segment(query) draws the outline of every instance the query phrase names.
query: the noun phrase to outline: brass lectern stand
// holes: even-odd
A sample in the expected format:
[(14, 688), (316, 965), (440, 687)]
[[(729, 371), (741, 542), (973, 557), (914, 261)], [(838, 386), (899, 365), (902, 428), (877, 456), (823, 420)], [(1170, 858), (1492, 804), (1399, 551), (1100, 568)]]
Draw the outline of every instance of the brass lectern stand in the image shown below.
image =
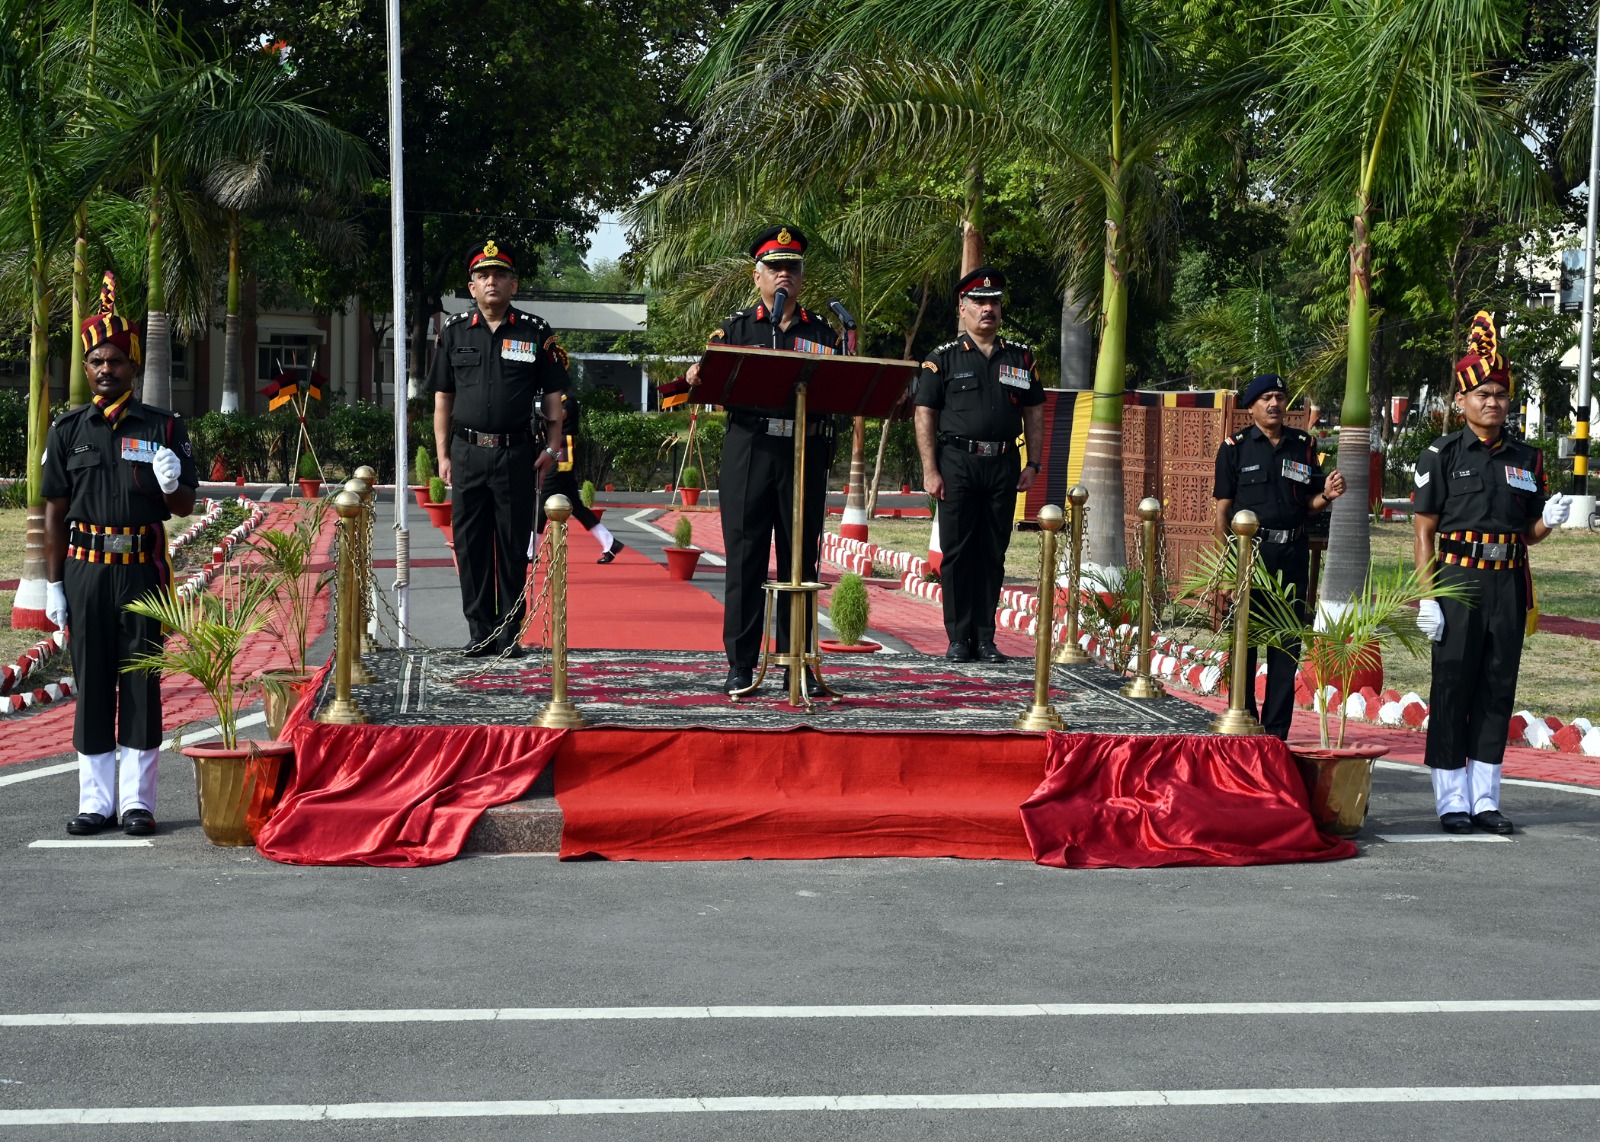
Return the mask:
[[(810, 711), (813, 705), (804, 683), (806, 668), (810, 668), (825, 695), (839, 697), (823, 683), (817, 617), (821, 583), (803, 581), (803, 553), (805, 505), (806, 422), (810, 413), (884, 417), (899, 399), (920, 366), (914, 361), (826, 355), (745, 347), (712, 346), (702, 360), (695, 400), (701, 403), (788, 410), (794, 444), (791, 555), (787, 581), (767, 583), (761, 661), (751, 687), (732, 693), (734, 700), (756, 691), (772, 667), (788, 667), (790, 705)], [(773, 650), (774, 619), (785, 599), (789, 608), (790, 647), (785, 653)]]

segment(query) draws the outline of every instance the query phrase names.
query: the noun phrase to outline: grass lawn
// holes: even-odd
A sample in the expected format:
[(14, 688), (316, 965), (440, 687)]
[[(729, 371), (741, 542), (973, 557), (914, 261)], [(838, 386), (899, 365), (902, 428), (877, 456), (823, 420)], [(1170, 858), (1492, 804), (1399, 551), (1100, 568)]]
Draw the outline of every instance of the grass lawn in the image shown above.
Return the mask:
[[(0, 512), (0, 580), (9, 581), (20, 577), (23, 563), (26, 526), (26, 510), (21, 508), (2, 508)], [(27, 630), (21, 631), (11, 629), (9, 621), (15, 594), (12, 590), (0, 591), (0, 662), (11, 664), (24, 651), (38, 642), (43, 636), (43, 632)]]

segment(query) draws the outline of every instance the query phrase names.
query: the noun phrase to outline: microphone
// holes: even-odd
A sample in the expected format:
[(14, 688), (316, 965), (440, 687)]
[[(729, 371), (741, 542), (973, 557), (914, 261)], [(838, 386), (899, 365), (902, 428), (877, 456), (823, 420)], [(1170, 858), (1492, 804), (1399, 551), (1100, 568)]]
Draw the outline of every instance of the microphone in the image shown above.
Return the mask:
[(787, 290), (783, 286), (779, 286), (774, 294), (771, 318), (773, 346), (777, 347), (779, 332), (788, 300)]
[(849, 331), (857, 329), (857, 324), (854, 318), (839, 300), (831, 297), (827, 302), (829, 308), (839, 320), (845, 330)]

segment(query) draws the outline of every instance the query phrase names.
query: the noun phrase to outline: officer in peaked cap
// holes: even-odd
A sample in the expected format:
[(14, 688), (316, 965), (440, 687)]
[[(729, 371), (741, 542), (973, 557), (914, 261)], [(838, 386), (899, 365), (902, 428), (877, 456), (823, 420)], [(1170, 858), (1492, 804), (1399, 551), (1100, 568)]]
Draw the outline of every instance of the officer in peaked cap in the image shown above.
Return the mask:
[(69, 633), (69, 650), (78, 687), (73, 739), (79, 762), (79, 813), (68, 822), (68, 833), (91, 836), (120, 818), (125, 833), (138, 836), (154, 833), (158, 747), (163, 733), (159, 674), (153, 670), (121, 671), (130, 660), (159, 649), (164, 635), (159, 621), (127, 613), (124, 605), (172, 582), (163, 521), (192, 512), (199, 480), (182, 417), (142, 403), (132, 395), (142, 356), (135, 326), (115, 312), (115, 280), (108, 272), (102, 286), (100, 311), (80, 326), (91, 403), (65, 413), (49, 430), (42, 479), (46, 508), (47, 617)]
[(511, 306), (518, 284), (515, 251), (492, 238), (473, 247), (465, 260), (473, 307), (448, 319), (438, 337), (429, 380), (435, 395), (434, 432), (440, 475), (451, 484), (455, 549), (469, 639), (463, 653), (473, 657), (522, 655), (517, 639), (525, 609), (524, 592), (539, 476), (553, 468), (564, 454), (561, 400), (568, 383), (567, 357), (551, 327), (540, 318)]
[[(725, 548), (724, 642), (730, 669), (723, 686), (730, 694), (750, 687), (761, 649), (765, 604), (762, 586), (775, 542), (779, 569), (790, 567), (792, 542), (794, 431), (807, 432), (802, 558), (803, 579), (815, 581), (824, 516), (827, 473), (832, 462), (835, 428), (832, 416), (809, 413), (805, 425), (795, 426), (793, 400), (781, 407), (729, 406), (719, 477), (719, 509)], [(708, 345), (745, 346), (825, 354), (838, 352), (838, 337), (826, 320), (799, 305), (807, 240), (797, 227), (782, 225), (766, 228), (749, 246), (758, 303), (729, 315), (709, 336)], [(786, 653), (791, 637), (809, 638), (809, 631), (792, 636), (787, 605), (778, 610), (778, 647)], [(685, 374), (688, 385), (699, 384), (698, 362)], [(774, 311), (778, 291), (786, 296), (781, 312)], [(807, 692), (817, 692), (808, 670)]]
[[(954, 661), (1005, 662), (994, 642), (995, 612), (1003, 582), (1004, 558), (1010, 540), (1017, 493), (1028, 491), (1038, 473), (1043, 437), (1043, 392), (1030, 346), (1000, 336), (1005, 275), (995, 267), (983, 264), (961, 278), (957, 286), (961, 335), (931, 351), (914, 386), (915, 428), (927, 492), (939, 501), (936, 520), (942, 554), (943, 613), (949, 644), (945, 657)], [(1016, 444), (1022, 434), (1030, 459), (1024, 466)]]
[(1464, 597), (1423, 599), (1417, 625), (1434, 643), (1425, 762), (1431, 769), (1440, 825), (1448, 833), (1512, 833), (1514, 824), (1499, 811), (1500, 778), (1525, 633), (1532, 626), (1533, 602), (1527, 548), (1547, 538), (1570, 514), (1570, 498), (1560, 494), (1547, 498), (1542, 452), (1505, 428), (1513, 389), (1510, 368), (1499, 351), (1493, 316), (1479, 311), (1471, 324), (1468, 353), (1456, 364), (1454, 402), (1466, 420), (1465, 428), (1437, 439), (1419, 458), (1415, 469), (1414, 560), (1424, 585), (1449, 584), (1461, 588)]
[[(1345, 492), (1345, 480), (1337, 470), (1323, 477), (1311, 434), (1284, 425), (1290, 399), (1283, 379), (1274, 373), (1256, 376), (1240, 394), (1237, 407), (1250, 413), (1252, 424), (1227, 438), (1216, 454), (1213, 495), (1216, 501), (1214, 532), (1224, 546), (1230, 542), (1232, 518), (1237, 510), (1249, 509), (1260, 521), (1258, 558), (1267, 573), (1280, 573), (1285, 584), (1293, 587), (1302, 616), (1308, 613), (1309, 547), (1306, 522)], [(1268, 649), (1266, 697), (1259, 720), (1267, 733), (1286, 741), (1292, 720), (1298, 647)], [(1258, 653), (1253, 645), (1246, 656), (1246, 705), (1253, 717), (1257, 715), (1254, 680)]]

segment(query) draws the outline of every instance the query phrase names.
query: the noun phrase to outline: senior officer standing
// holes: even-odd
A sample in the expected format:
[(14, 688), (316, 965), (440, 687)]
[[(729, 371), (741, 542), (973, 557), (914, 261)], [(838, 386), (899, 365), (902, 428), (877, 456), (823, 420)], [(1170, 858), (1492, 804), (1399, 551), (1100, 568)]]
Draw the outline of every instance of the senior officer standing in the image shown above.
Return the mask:
[(163, 731), (159, 672), (143, 670), (121, 673), (123, 663), (158, 649), (164, 635), (158, 621), (126, 613), (124, 605), (171, 583), (163, 521), (192, 512), (199, 483), (186, 430), (177, 414), (140, 403), (132, 394), (141, 359), (138, 332), (114, 310), (114, 280), (108, 272), (102, 289), (100, 313), (84, 322), (80, 331), (91, 403), (64, 414), (49, 430), (42, 481), (48, 586), (47, 616), (69, 633), (69, 652), (78, 688), (73, 739), (79, 762), (79, 813), (68, 822), (68, 833), (91, 836), (120, 818), (125, 833), (138, 836), (154, 833), (158, 750)]
[[(1232, 517), (1237, 510), (1250, 509), (1260, 520), (1258, 559), (1268, 574), (1280, 573), (1285, 584), (1293, 588), (1302, 618), (1308, 613), (1309, 545), (1305, 523), (1345, 492), (1345, 479), (1337, 470), (1323, 477), (1311, 435), (1283, 424), (1289, 401), (1284, 381), (1274, 373), (1254, 377), (1239, 399), (1239, 407), (1249, 411), (1253, 424), (1225, 439), (1216, 456), (1213, 495), (1217, 502), (1214, 529), (1220, 543), (1228, 544)], [(1266, 698), (1261, 723), (1265, 732), (1286, 741), (1292, 719), (1298, 646), (1268, 649)], [(1246, 659), (1247, 710), (1257, 716), (1254, 682), (1258, 652), (1252, 645)]]
[[(957, 287), (961, 336), (936, 348), (924, 362), (914, 389), (916, 435), (923, 467), (925, 491), (938, 500), (937, 520), (942, 557), (943, 614), (949, 643), (945, 658), (955, 661), (1005, 662), (1006, 658), (994, 645), (995, 612), (1003, 582), (1004, 558), (1010, 541), (1016, 493), (1028, 491), (1038, 473), (1043, 431), (1043, 393), (1029, 346), (1000, 337), (1005, 276), (999, 269), (983, 264), (963, 277)], [(1015, 440), (1023, 434), (1030, 460), (1022, 466)]]
[[(429, 381), (435, 393), (434, 434), (441, 476), (452, 485), (455, 550), (469, 637), (465, 655), (521, 657), (517, 636), (525, 610), (524, 591), (538, 486), (535, 477), (549, 471), (564, 454), (561, 398), (568, 382), (565, 353), (543, 319), (510, 306), (518, 286), (513, 250), (491, 239), (467, 256), (467, 274), (475, 307), (449, 318), (439, 336)], [(542, 432), (536, 418), (542, 412)]]
[(1465, 417), (1466, 427), (1436, 440), (1420, 457), (1415, 468), (1414, 561), (1425, 587), (1448, 583), (1465, 589), (1465, 598), (1424, 599), (1419, 607), (1418, 625), (1434, 642), (1425, 761), (1431, 769), (1440, 826), (1448, 833), (1512, 833), (1514, 824), (1499, 812), (1500, 777), (1531, 600), (1527, 547), (1545, 539), (1570, 513), (1570, 498), (1559, 494), (1547, 499), (1541, 452), (1505, 428), (1513, 388), (1509, 367), (1499, 352), (1492, 316), (1481, 311), (1473, 318), (1468, 353), (1455, 367), (1455, 404)]
[[(730, 668), (723, 687), (730, 693), (749, 688), (761, 649), (765, 603), (763, 585), (775, 539), (778, 567), (786, 572), (792, 557), (794, 441), (793, 400), (782, 407), (729, 406), (719, 474), (719, 508), (726, 555), (724, 606), (724, 644)], [(710, 334), (708, 345), (744, 346), (825, 354), (836, 353), (839, 341), (831, 325), (799, 305), (807, 240), (796, 227), (775, 226), (763, 232), (749, 247), (759, 303), (732, 314)], [(835, 439), (834, 421), (828, 414), (809, 414), (802, 429), (807, 435), (801, 574), (806, 581), (815, 581), (825, 508), (826, 481)], [(789, 647), (789, 607), (778, 606), (778, 645), (781, 653)], [(684, 379), (692, 386), (699, 383), (699, 363), (689, 368)], [(806, 683), (808, 694), (816, 691), (808, 669)], [(785, 295), (781, 311), (775, 306), (778, 293)]]

